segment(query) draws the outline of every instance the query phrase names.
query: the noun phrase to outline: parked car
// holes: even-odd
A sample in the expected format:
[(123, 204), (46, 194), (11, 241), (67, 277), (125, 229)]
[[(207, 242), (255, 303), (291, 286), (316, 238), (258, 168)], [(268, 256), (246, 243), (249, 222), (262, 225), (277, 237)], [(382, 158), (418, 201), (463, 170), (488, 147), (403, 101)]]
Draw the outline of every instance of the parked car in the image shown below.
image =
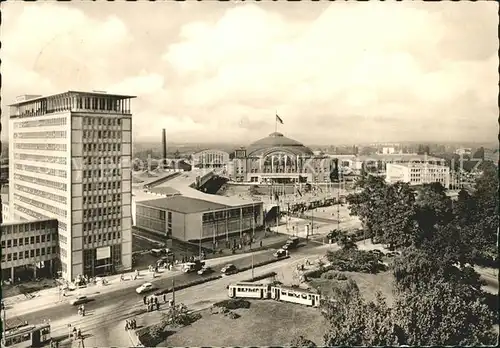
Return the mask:
[(208, 274), (213, 272), (213, 269), (212, 268), (207, 266), (203, 266), (204, 267), (197, 271), (197, 274), (200, 275)]
[(82, 295), (78, 295), (77, 297), (71, 300), (70, 299), (70, 304), (74, 306), (83, 304), (88, 302), (91, 300), (86, 296)]
[(229, 275), (234, 274), (238, 272), (237, 268), (232, 264), (228, 264), (221, 269), (221, 273), (224, 275)]
[(273, 255), (274, 257), (278, 258), (286, 256), (286, 250), (282, 249), (278, 249)]
[(153, 290), (156, 289), (154, 285), (151, 283), (144, 283), (136, 289), (136, 292), (139, 294), (145, 293)]

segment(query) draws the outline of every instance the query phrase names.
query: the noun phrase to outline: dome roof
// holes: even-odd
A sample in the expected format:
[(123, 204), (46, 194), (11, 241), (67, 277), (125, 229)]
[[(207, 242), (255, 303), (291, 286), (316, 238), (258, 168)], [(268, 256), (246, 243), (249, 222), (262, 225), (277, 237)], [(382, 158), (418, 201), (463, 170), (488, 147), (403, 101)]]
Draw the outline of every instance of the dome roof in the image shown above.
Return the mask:
[(295, 140), (286, 137), (281, 133), (277, 132), (273, 132), (266, 137), (258, 140), (251, 144), (247, 148), (247, 156), (256, 156), (261, 155), (266, 152), (272, 149), (279, 151), (280, 147), (297, 155), (313, 155), (312, 151), (301, 143)]

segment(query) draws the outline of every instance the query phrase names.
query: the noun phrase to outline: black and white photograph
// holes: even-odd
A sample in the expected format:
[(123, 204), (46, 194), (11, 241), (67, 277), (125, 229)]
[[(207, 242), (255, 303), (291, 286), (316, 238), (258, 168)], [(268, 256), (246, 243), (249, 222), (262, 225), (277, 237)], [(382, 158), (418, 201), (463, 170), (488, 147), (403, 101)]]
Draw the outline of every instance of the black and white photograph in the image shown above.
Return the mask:
[(1, 121), (0, 126), (1, 348), (175, 347), (468, 346), (497, 346), (499, 334), (499, 35), (499, 1), (312, 1), (122, 0), (28, 1), (1, 1)]

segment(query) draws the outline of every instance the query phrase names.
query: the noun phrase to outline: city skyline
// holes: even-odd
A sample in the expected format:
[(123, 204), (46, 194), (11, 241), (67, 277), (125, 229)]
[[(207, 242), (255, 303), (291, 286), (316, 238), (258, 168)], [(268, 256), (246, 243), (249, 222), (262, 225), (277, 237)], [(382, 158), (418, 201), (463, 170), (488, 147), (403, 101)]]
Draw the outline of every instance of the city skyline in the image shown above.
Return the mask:
[[(224, 141), (231, 143), (250, 143), (274, 131), (275, 112), (284, 120), (277, 131), (306, 144), (407, 141), (493, 141), (497, 138), (498, 52), (496, 3), (448, 3), (430, 4), (400, 3), (388, 4), (366, 3), (288, 3), (230, 4), (198, 3), (125, 4), (115, 3), (57, 4), (53, 3), (3, 4), (2, 75), (9, 85), (3, 85), (2, 109), (21, 94), (50, 94), (68, 90), (97, 90), (138, 95), (134, 108), (134, 141), (142, 142), (159, 140), (158, 128), (167, 128), (169, 141), (187, 143)], [(2, 123), (6, 126), (8, 112), (3, 112)]]

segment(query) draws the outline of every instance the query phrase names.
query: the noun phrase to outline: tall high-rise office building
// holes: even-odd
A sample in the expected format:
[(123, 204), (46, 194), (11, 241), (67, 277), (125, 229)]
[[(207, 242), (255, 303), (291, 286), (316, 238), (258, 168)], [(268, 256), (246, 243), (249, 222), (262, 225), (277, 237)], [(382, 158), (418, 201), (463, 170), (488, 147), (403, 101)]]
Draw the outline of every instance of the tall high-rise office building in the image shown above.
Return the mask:
[(130, 102), (133, 96), (113, 95), (102, 92), (83, 92), (70, 91), (56, 95), (19, 97), (11, 106), (9, 125), (10, 146), (9, 161), (10, 166), (9, 177), (10, 182), (9, 201), (12, 219), (23, 220), (58, 218), (58, 238), (60, 269), (64, 278), (69, 280), (81, 275), (95, 276), (130, 269), (132, 265), (131, 202), (131, 180), (132, 128)]

